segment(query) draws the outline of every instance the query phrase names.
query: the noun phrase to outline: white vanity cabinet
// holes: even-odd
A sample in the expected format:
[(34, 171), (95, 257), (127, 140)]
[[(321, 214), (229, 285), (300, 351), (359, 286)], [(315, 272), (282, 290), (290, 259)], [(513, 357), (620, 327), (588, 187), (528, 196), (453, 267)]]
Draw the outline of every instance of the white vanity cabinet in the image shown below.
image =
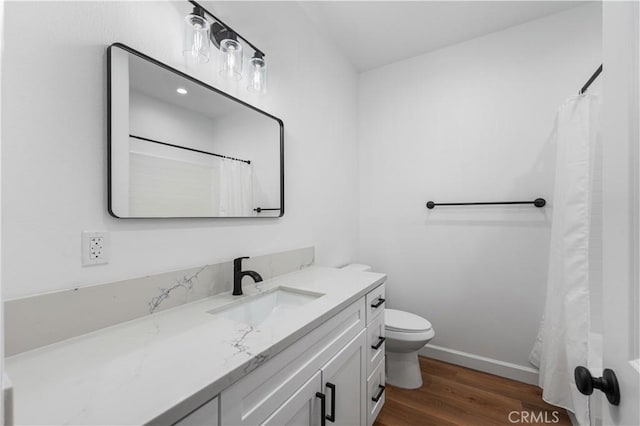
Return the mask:
[[(341, 311), (282, 351), (221, 392), (216, 398), (195, 411), (175, 425), (181, 426), (290, 425), (371, 425), (384, 402), (383, 397), (373, 404), (372, 398), (384, 384), (384, 343), (379, 341), (384, 328), (380, 328), (381, 309), (371, 309), (369, 300), (378, 301), (382, 285), (371, 291), (376, 295), (368, 294)], [(370, 343), (372, 338), (379, 347), (373, 351)], [(368, 332), (367, 323), (376, 328), (374, 332)]]

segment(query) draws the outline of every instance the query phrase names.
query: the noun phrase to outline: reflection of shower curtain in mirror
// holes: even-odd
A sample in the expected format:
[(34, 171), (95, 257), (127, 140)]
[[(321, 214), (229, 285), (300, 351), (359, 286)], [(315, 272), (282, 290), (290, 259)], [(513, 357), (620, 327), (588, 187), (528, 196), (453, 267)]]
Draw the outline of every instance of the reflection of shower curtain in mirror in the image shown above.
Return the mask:
[(221, 159), (220, 164), (220, 173), (219, 177), (220, 191), (219, 216), (223, 217), (240, 216), (253, 216), (253, 210), (252, 166), (244, 162), (226, 159)]

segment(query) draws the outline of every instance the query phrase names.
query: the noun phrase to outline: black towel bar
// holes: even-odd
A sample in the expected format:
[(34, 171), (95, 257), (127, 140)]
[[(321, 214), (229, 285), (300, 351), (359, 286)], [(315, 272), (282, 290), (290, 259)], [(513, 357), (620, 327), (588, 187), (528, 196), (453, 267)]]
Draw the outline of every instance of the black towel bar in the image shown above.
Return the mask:
[(436, 206), (453, 206), (476, 205), (511, 205), (532, 204), (536, 207), (540, 208), (546, 206), (546, 200), (542, 198), (538, 198), (532, 201), (513, 201), (491, 202), (474, 202), (452, 203), (436, 203), (432, 201), (428, 201), (425, 206), (429, 209), (432, 209)]

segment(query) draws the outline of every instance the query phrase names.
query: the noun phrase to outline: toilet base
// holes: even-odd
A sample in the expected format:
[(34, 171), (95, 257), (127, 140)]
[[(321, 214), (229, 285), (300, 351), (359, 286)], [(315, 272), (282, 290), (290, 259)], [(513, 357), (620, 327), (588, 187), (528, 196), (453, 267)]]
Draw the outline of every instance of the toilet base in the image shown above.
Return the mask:
[(421, 387), (423, 383), (419, 364), (417, 351), (402, 353), (390, 352), (387, 348), (386, 355), (386, 383), (396, 387), (407, 389), (416, 389)]

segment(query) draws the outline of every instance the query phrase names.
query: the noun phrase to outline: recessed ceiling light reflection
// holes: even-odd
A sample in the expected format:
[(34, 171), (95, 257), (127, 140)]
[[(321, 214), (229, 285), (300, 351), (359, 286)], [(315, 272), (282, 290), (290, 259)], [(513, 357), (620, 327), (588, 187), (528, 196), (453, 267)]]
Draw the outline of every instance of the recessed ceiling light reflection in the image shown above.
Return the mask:
[(176, 89), (176, 92), (181, 95), (185, 95), (189, 92), (184, 88), (180, 87)]

